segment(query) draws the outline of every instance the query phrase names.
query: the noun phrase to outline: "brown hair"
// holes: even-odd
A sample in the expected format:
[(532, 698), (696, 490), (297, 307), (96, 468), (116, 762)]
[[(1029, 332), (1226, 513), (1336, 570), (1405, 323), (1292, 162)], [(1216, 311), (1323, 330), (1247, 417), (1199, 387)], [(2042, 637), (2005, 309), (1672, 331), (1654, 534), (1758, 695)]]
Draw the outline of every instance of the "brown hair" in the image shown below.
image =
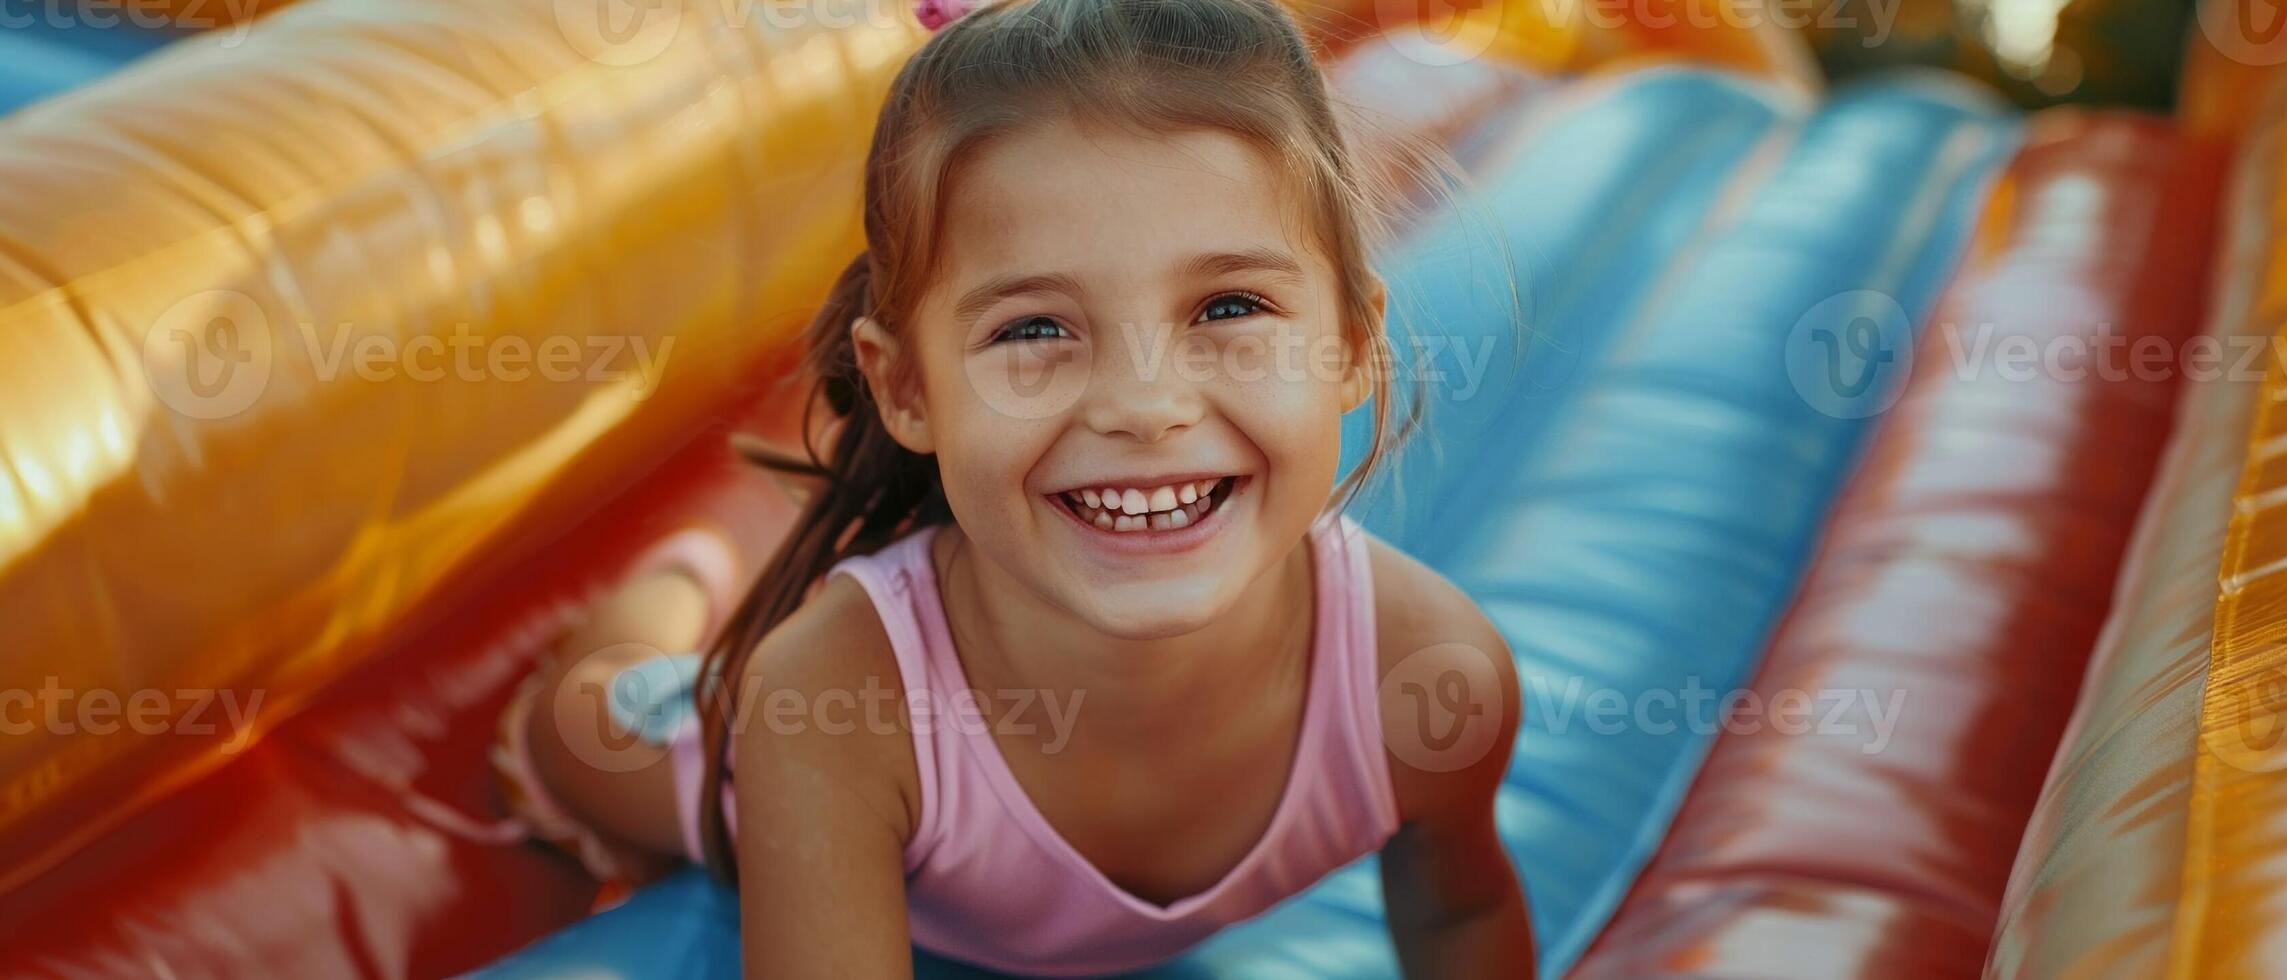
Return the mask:
[[(915, 454), (891, 439), (857, 364), (849, 327), (857, 317), (871, 317), (894, 335), (902, 331), (937, 267), (941, 193), (955, 167), (988, 139), (1059, 113), (1132, 125), (1147, 133), (1216, 129), (1257, 145), (1293, 177), (1337, 275), (1347, 331), (1364, 344), (1374, 395), (1372, 448), (1339, 489), (1336, 506), (1346, 506), (1360, 485), (1419, 418), (1419, 397), (1396, 423), (1391, 412), (1391, 347), (1376, 302), (1371, 253), (1383, 240), (1399, 196), (1386, 192), (1389, 170), (1364, 171), (1342, 105), (1332, 99), (1307, 41), (1277, 0), (1009, 0), (962, 17), (927, 42), (900, 71), (877, 120), (864, 175), (864, 227), (868, 248), (843, 271), (807, 331), (807, 369), (817, 387), (804, 414), (806, 460), (786, 457), (746, 442), (739, 450), (756, 463), (819, 482), (787, 536), (706, 654), (700, 674), (706, 765), (700, 801), (720, 799), (735, 703), (729, 695), (759, 643), (803, 602), (814, 582), (845, 557), (873, 553), (915, 529), (952, 521), (934, 457)], [(708, 865), (727, 881), (736, 877), (729, 832), (721, 806), (700, 804)], [(1449, 169), (1434, 149), (1382, 133), (1374, 146), (1419, 175)], [(839, 420), (830, 453), (819, 455), (809, 414), (821, 400)], [(900, 358), (894, 371), (911, 371), (911, 358)]]

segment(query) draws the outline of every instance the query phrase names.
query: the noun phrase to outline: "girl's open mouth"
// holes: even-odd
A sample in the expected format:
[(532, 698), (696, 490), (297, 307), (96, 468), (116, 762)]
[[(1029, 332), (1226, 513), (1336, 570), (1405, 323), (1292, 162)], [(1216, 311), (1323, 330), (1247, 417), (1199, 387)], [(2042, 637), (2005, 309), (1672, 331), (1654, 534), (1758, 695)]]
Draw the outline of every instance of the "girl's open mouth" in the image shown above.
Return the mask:
[(1149, 488), (1091, 488), (1057, 493), (1050, 496), (1082, 523), (1100, 531), (1118, 534), (1177, 531), (1196, 525), (1215, 513), (1243, 482), (1243, 477), (1229, 476)]

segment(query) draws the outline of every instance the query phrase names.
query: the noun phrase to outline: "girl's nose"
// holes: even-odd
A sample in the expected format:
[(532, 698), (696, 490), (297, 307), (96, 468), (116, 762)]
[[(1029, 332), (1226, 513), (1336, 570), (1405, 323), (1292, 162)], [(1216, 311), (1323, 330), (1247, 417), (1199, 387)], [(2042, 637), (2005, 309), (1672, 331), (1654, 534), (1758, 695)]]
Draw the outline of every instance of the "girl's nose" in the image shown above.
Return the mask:
[(1195, 384), (1178, 371), (1168, 332), (1135, 328), (1115, 356), (1102, 358), (1085, 394), (1081, 412), (1084, 423), (1094, 431), (1108, 435), (1122, 435), (1150, 444), (1198, 423), (1203, 415), (1205, 400)]

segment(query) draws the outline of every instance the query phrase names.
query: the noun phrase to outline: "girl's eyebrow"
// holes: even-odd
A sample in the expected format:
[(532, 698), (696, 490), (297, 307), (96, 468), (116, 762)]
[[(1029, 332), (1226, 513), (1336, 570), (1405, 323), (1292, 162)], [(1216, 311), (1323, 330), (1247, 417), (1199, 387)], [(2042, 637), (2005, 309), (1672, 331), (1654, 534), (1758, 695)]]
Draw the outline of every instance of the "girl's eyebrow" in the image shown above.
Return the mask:
[[(1186, 260), (1178, 268), (1185, 278), (1207, 278), (1249, 272), (1269, 273), (1282, 282), (1298, 283), (1305, 277), (1300, 263), (1286, 251), (1266, 246), (1232, 251), (1203, 253)], [(965, 293), (952, 309), (956, 322), (968, 326), (989, 307), (1006, 297), (1025, 294), (1061, 292), (1075, 297), (1086, 292), (1070, 273), (1057, 272), (1025, 275), (1007, 275), (996, 277)]]
[(1006, 297), (1025, 294), (1062, 292), (1074, 296), (1084, 295), (1084, 291), (1077, 280), (1067, 272), (1026, 275), (1009, 275), (997, 277), (965, 293), (953, 309), (955, 320), (965, 326), (971, 323), (993, 304)]
[(1200, 254), (1183, 263), (1180, 270), (1186, 278), (1207, 278), (1249, 272), (1264, 272), (1273, 274), (1282, 281), (1298, 284), (1304, 277), (1302, 266), (1291, 254), (1282, 250), (1265, 246), (1230, 252), (1215, 252)]

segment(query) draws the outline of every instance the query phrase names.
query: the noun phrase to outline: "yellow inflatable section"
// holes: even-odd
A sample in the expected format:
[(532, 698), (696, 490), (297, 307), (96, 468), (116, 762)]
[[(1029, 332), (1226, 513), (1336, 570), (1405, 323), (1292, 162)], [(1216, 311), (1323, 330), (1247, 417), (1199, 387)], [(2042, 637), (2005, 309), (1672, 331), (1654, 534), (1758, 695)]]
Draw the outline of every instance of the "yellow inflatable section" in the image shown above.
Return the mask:
[(728, 20), (714, 1), (654, 5), (643, 24), (597, 21), (594, 6), (548, 0), (325, 0), (282, 10), (237, 42), (199, 37), (140, 70), (0, 122), (0, 473), (0, 613), (13, 647), (0, 665), (0, 685), (70, 711), (81, 697), (118, 702), (105, 725), (47, 725), (0, 740), (0, 889), (11, 887), (130, 808), (220, 761), (221, 709), (236, 703), (258, 730), (341, 673), (474, 559), (512, 561), (511, 530), (539, 540), (549, 513), (572, 514), (676, 447), (749, 365), (793, 333), (824, 284), (858, 249), (856, 180), (874, 107), (921, 32), (909, 24), (843, 31)]
[[(2287, 961), (2287, 778), (2287, 367), (2278, 357), (2287, 347), (2287, 266), (2275, 261), (2266, 270), (2265, 287), (2249, 298), (2252, 315), (2273, 328), (2268, 365), (2234, 499), (2219, 572), (2213, 643), (2201, 705), (2184, 856), (2183, 891), (2177, 903), (2171, 976), (2182, 978), (2254, 976), (2277, 972)], [(2273, 192), (2256, 203), (2273, 229), (2287, 225), (2287, 153), (2287, 114), (2276, 100), (2267, 116), (2273, 127), (2245, 165)]]

